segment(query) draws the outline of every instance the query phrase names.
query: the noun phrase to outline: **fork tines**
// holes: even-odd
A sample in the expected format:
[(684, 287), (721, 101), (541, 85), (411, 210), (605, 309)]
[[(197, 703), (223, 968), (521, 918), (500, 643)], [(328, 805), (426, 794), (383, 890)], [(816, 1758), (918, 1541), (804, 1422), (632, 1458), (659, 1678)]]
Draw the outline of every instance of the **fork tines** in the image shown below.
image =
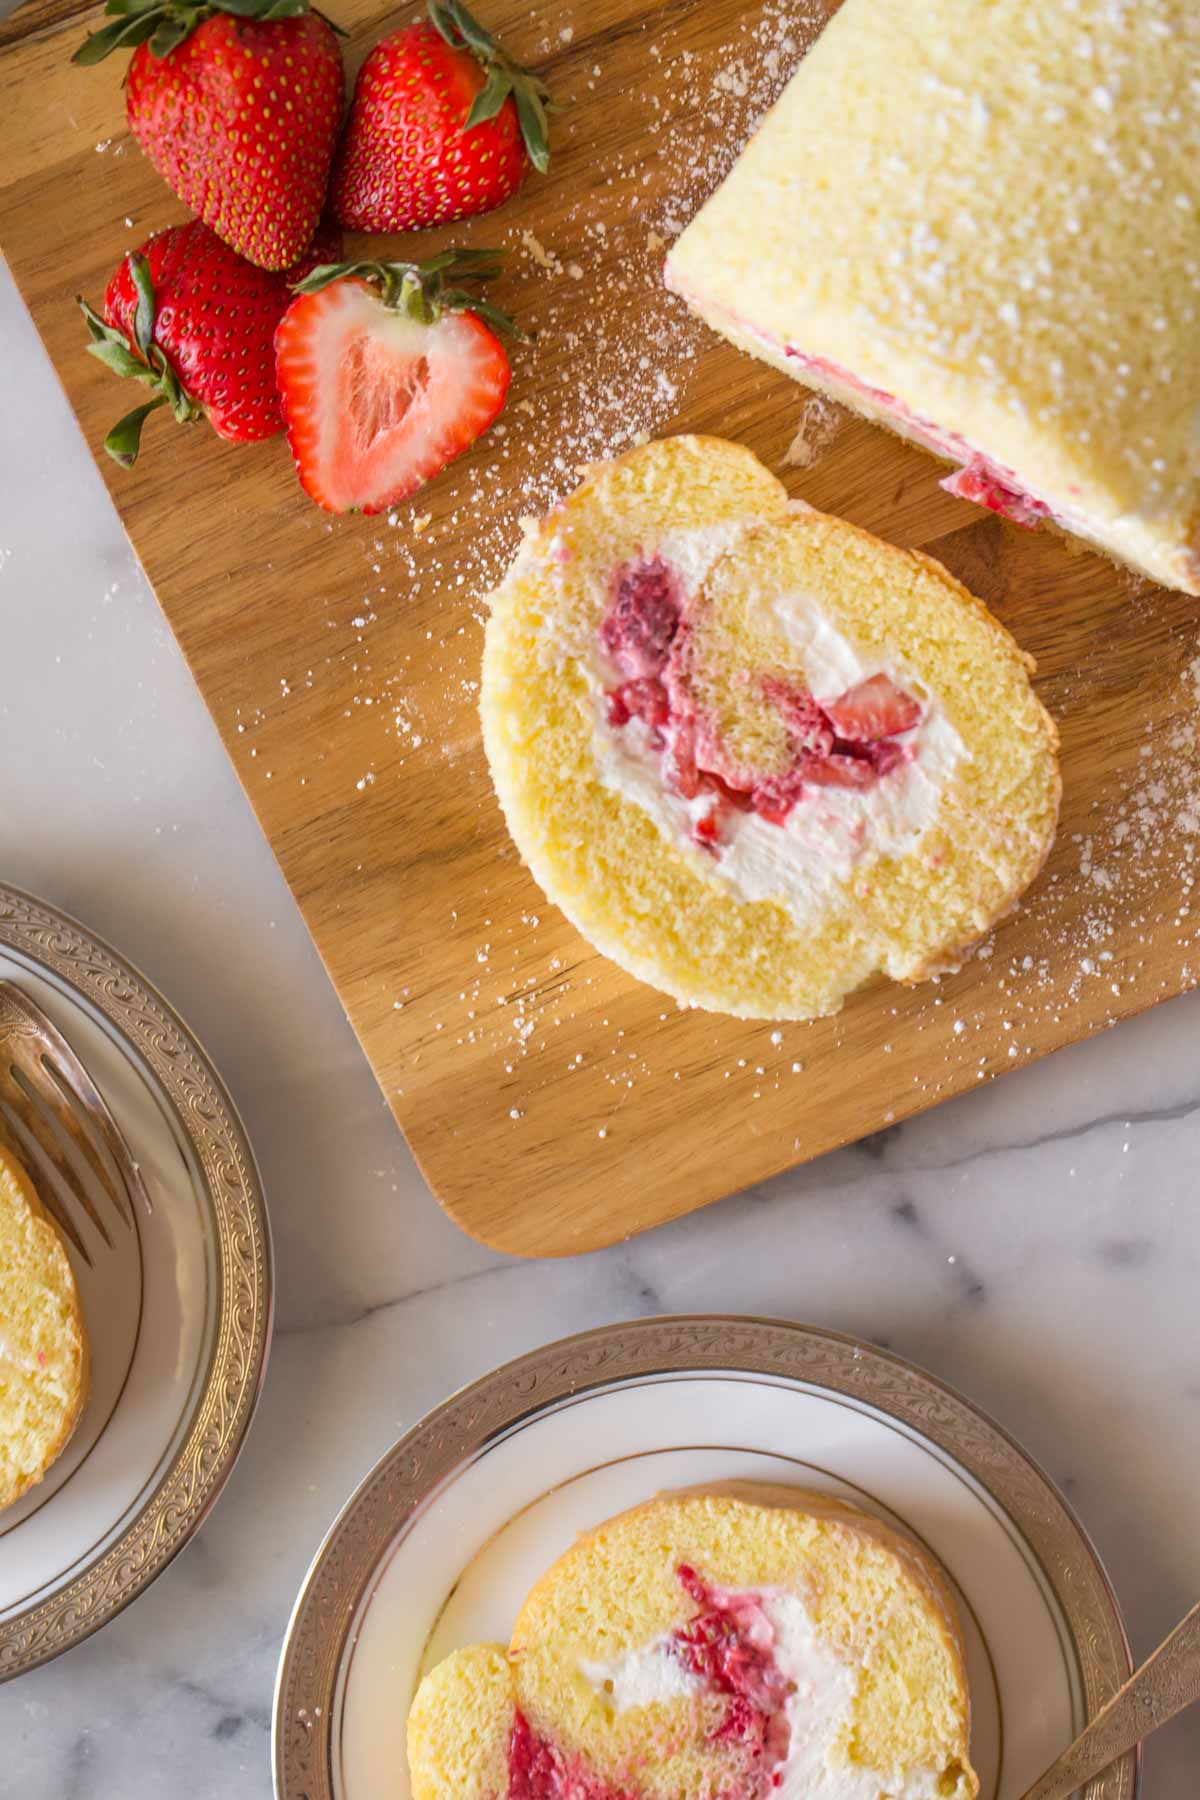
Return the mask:
[(81, 1221), (73, 1215), (73, 1201), (109, 1248), (113, 1242), (105, 1214), (114, 1213), (126, 1229), (133, 1229), (133, 1206), (138, 1198), (149, 1211), (149, 1201), (141, 1175), (109, 1107), (70, 1045), (42, 1010), (22, 990), (9, 982), (0, 981), (0, 1126), (27, 1167), (42, 1202), (83, 1259), (92, 1264)]

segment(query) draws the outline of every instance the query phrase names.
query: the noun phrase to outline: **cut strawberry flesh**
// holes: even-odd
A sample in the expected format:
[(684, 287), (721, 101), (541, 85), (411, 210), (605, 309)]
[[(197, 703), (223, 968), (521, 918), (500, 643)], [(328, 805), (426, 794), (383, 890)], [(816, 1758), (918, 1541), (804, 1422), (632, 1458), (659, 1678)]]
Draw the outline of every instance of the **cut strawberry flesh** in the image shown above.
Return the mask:
[(911, 758), (912, 751), (898, 740), (921, 723), (923, 706), (882, 672), (867, 678), (833, 700), (820, 703), (806, 688), (771, 674), (760, 677), (760, 692), (785, 723), (791, 760), (784, 770), (765, 775), (734, 760), (715, 720), (696, 704), (692, 672), (695, 642), (678, 578), (659, 557), (624, 565), (614, 576), (612, 601), (598, 629), (602, 650), (629, 679), (606, 691), (607, 723), (621, 729), (636, 717), (651, 729), (654, 743), (663, 750), (663, 777), (668, 789), (689, 801), (711, 794), (713, 805), (693, 822), (692, 837), (703, 849), (716, 850), (722, 839), (722, 822), (732, 811), (755, 812), (767, 822), (781, 826), (809, 788), (867, 789)]
[(472, 312), (445, 313), (428, 324), (386, 307), (365, 282), (347, 278), (293, 301), (276, 333), (277, 373), (290, 442), (302, 485), (318, 503), (332, 511), (377, 512), (408, 497), (480, 436), (501, 410), (509, 383), (509, 360), (491, 330)]
[(428, 359), (424, 354), (405, 358), (366, 334), (352, 341), (346, 350), (343, 373), (347, 410), (358, 454), (366, 456), (384, 434), (393, 432), (403, 421), (412, 406), (428, 388), (430, 375)]
[(919, 723), (922, 711), (919, 702), (896, 686), (886, 674), (879, 673), (848, 690), (835, 700), (826, 703), (823, 709), (837, 736), (852, 743), (868, 742), (908, 731)]

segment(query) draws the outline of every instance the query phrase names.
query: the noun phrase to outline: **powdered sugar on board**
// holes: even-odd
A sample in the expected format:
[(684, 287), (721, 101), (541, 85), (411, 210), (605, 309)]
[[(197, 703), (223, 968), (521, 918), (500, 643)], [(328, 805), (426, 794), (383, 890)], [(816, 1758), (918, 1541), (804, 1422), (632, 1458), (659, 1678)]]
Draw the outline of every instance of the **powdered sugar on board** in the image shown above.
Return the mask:
[[(325, 804), (354, 817), (346, 841), (387, 846), (365, 872), (405, 863), (405, 827), (425, 807), (467, 806), (478, 840), (455, 853), (453, 887), (411, 883), (401, 908), (386, 880), (370, 891), (391, 914), (394, 942), (378, 982), (389, 1019), (389, 1091), (428, 1116), (468, 1080), (502, 1142), (563, 1136), (565, 1119), (581, 1123), (594, 1154), (617, 1158), (637, 1139), (652, 1090), (695, 1083), (732, 1098), (747, 1131), (778, 1131), (782, 1114), (795, 1156), (812, 1151), (838, 1051), (857, 1052), (864, 1010), (883, 1034), (871, 1053), (888, 1101), (872, 1117), (886, 1122), (961, 1086), (964, 1066), (981, 1081), (1045, 1048), (1048, 1021), (1064, 1039), (1097, 1029), (1130, 1008), (1142, 974), (1139, 949), (1171, 933), (1186, 984), (1197, 949), (1189, 905), (1200, 800), (1194, 723), (1200, 641), (1181, 658), (1168, 596), (1129, 599), (1150, 609), (1138, 626), (1171, 646), (1160, 665), (1169, 729), (1106, 745), (1104, 787), (1089, 819), (1072, 811), (1050, 866), (1014, 921), (1001, 927), (954, 981), (914, 992), (878, 987), (833, 1022), (760, 1026), (682, 1013), (588, 954), (564, 919), (525, 882), (513, 907), (515, 852), (503, 836), (479, 751), (477, 710), (482, 599), (510, 560), (521, 514), (541, 514), (576, 484), (578, 467), (705, 416), (706, 374), (717, 362), (796, 424), (786, 461), (803, 476), (831, 441), (846, 415), (716, 342), (661, 285), (664, 251), (726, 169), (821, 21), (821, 12), (772, 4), (734, 24), (722, 52), (691, 47), (692, 14), (645, 32), (644, 80), (635, 103), (648, 118), (636, 152), (630, 130), (607, 130), (615, 106), (580, 10), (570, 45), (547, 39), (564, 72), (554, 83), (577, 104), (554, 125), (563, 147), (560, 204), (544, 206), (534, 179), (515, 205), (454, 235), (509, 247), (509, 267), (494, 296), (539, 334), (535, 347), (515, 347), (511, 402), (494, 431), (425, 492), (381, 519), (330, 521), (306, 511), (298, 528), (336, 544), (342, 583), (323, 602), (312, 655), (265, 680), (239, 722), (252, 738), (324, 688), (339, 697), (332, 731), (313, 733), (303, 781), (317, 781), (323, 758), (337, 765)], [(1099, 708), (1120, 674), (1108, 669), (1098, 679), (1066, 678), (1047, 699), (1064, 722)], [(718, 427), (755, 445), (752, 419), (732, 406)], [(454, 984), (431, 975), (424, 949), (446, 945)], [(1015, 571), (1049, 552), (1008, 535)], [(261, 756), (248, 776), (278, 780), (272, 757)]]
[[(755, 124), (780, 91), (825, 18), (823, 7), (772, 0), (740, 21), (725, 51), (700, 54), (689, 46), (691, 20), (644, 29), (646, 86), (637, 99), (647, 117), (651, 150), (600, 152), (595, 176), (556, 220), (552, 234), (495, 214), (474, 231), (506, 249), (510, 268), (495, 293), (537, 340), (513, 351), (514, 378), (507, 411), (477, 453), (443, 477), (453, 509), (430, 525), (419, 497), (388, 515), (390, 575), (402, 574), (410, 597), (431, 582), (475, 601), (495, 583), (512, 554), (521, 515), (543, 513), (578, 482), (578, 470), (670, 428), (683, 409), (710, 334), (662, 285), (662, 265), (668, 245), (727, 171)], [(605, 91), (604, 72), (576, 28), (571, 69), (559, 81), (572, 105), (555, 123), (556, 143), (587, 145), (611, 99)], [(437, 541), (452, 535), (465, 513), (479, 527), (449, 573), (438, 554)]]
[[(478, 447), (411, 500), (370, 522), (309, 518), (307, 530), (335, 534), (347, 563), (346, 601), (325, 622), (326, 652), (305, 683), (354, 675), (356, 736), (372, 708), (380, 737), (375, 756), (354, 771), (354, 792), (364, 794), (383, 770), (403, 770), (415, 751), (455, 758), (475, 742), (479, 626), (486, 596), (513, 556), (522, 516), (542, 514), (578, 483), (580, 469), (676, 427), (712, 336), (662, 284), (665, 249), (727, 171), (755, 124), (780, 91), (827, 16), (823, 6), (771, 0), (739, 20), (721, 51), (695, 49), (695, 20), (643, 24), (645, 85), (637, 100), (650, 147), (608, 149), (595, 165), (588, 148), (612, 106), (603, 61), (597, 61), (580, 18), (533, 45), (538, 57), (559, 56), (553, 86), (572, 104), (554, 123), (555, 159), (572, 167), (570, 205), (556, 212), (553, 234), (504, 209), (452, 234), (505, 248), (509, 266), (494, 295), (536, 339), (512, 348), (513, 382), (506, 411)], [(436, 658), (441, 679), (436, 712), (416, 692), (412, 652), (397, 653), (387, 624), (397, 607), (429, 609), (433, 616), (419, 650), (424, 665)], [(243, 716), (239, 730), (261, 723), (275, 710), (265, 698), (255, 717)], [(388, 646), (377, 655), (375, 645), (380, 619)], [(797, 395), (796, 406), (808, 417), (814, 404)], [(284, 675), (279, 698), (287, 699), (293, 677)], [(537, 199), (534, 176), (522, 198)]]

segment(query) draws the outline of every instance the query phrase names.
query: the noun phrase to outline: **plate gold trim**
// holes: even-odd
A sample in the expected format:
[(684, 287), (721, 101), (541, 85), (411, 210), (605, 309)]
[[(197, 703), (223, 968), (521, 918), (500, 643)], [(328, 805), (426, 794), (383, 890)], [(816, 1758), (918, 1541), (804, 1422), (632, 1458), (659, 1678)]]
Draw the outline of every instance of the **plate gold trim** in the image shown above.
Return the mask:
[(233, 1468), (255, 1410), (265, 1374), (273, 1312), (273, 1253), (261, 1180), (236, 1108), (209, 1059), (173, 1009), (124, 959), (70, 917), (19, 889), (0, 883), (0, 947), (46, 969), (102, 1016), (152, 1074), (187, 1140), (203, 1178), (213, 1230), (217, 1281), (215, 1340), (184, 1439), (157, 1484), (118, 1538), (63, 1588), (0, 1622), (0, 1681), (45, 1663), (100, 1628), (142, 1592), (200, 1527)]
[[(361, 1607), (391, 1546), (440, 1489), (491, 1442), (544, 1410), (609, 1385), (684, 1372), (738, 1373), (805, 1382), (873, 1408), (917, 1432), (965, 1469), (1002, 1509), (1035, 1556), (1070, 1631), (1089, 1720), (1128, 1678), (1133, 1662), (1114, 1590), (1089, 1536), (1051, 1479), (1004, 1430), (958, 1392), (904, 1359), (846, 1335), (783, 1320), (719, 1315), (679, 1315), (607, 1326), (544, 1346), (482, 1377), (435, 1408), (377, 1462), (332, 1525), (305, 1578), (282, 1647), (274, 1704), (273, 1755), (276, 1800), (335, 1800), (332, 1766), (337, 1679)], [(1132, 1752), (1087, 1784), (1080, 1800), (1137, 1800), (1141, 1757)]]

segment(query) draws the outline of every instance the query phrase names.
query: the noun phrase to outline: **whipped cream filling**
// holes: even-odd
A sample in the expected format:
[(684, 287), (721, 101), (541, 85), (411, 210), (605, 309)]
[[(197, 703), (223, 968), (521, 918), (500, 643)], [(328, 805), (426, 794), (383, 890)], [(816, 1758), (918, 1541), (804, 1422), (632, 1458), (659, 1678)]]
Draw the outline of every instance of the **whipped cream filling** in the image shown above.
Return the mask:
[(589, 1684), (604, 1694), (612, 1711), (618, 1713), (636, 1707), (698, 1695), (704, 1691), (704, 1681), (688, 1669), (673, 1651), (671, 1638), (663, 1637), (646, 1648), (624, 1652), (610, 1660), (581, 1659), (579, 1667)]
[[(914, 1767), (901, 1775), (850, 1762), (843, 1747), (850, 1734), (851, 1714), (863, 1671), (819, 1636), (811, 1614), (799, 1595), (774, 1588), (739, 1592), (739, 1598), (757, 1600), (773, 1633), (773, 1662), (792, 1687), (784, 1709), (789, 1733), (787, 1755), (773, 1772), (771, 1795), (787, 1800), (938, 1800), (940, 1771), (932, 1766)], [(581, 1660), (580, 1673), (603, 1695), (614, 1712), (704, 1692), (704, 1682), (682, 1666), (673, 1636), (665, 1636), (606, 1661)]]
[[(771, 604), (775, 625), (796, 651), (810, 691), (818, 702), (832, 701), (858, 683), (882, 672), (923, 703), (920, 723), (896, 739), (905, 752), (904, 761), (866, 789), (810, 785), (782, 823), (732, 810), (723, 823), (723, 842), (712, 852), (697, 847), (696, 825), (711, 810), (711, 795), (702, 793), (689, 800), (668, 787), (664, 778), (663, 737), (670, 743), (671, 729), (657, 733), (638, 717), (616, 726), (608, 718), (605, 696), (622, 678), (596, 642), (587, 647), (580, 659), (594, 707), (593, 754), (600, 783), (640, 808), (701, 874), (744, 902), (771, 901), (782, 905), (798, 928), (812, 927), (828, 907), (840, 887), (867, 859), (909, 855), (935, 816), (947, 781), (967, 751), (937, 698), (896, 659), (881, 664), (840, 631), (809, 595), (794, 593), (777, 596)], [(702, 531), (665, 533), (647, 550), (671, 566), (690, 593), (695, 591), (716, 559), (735, 542), (744, 526), (736, 524)]]

